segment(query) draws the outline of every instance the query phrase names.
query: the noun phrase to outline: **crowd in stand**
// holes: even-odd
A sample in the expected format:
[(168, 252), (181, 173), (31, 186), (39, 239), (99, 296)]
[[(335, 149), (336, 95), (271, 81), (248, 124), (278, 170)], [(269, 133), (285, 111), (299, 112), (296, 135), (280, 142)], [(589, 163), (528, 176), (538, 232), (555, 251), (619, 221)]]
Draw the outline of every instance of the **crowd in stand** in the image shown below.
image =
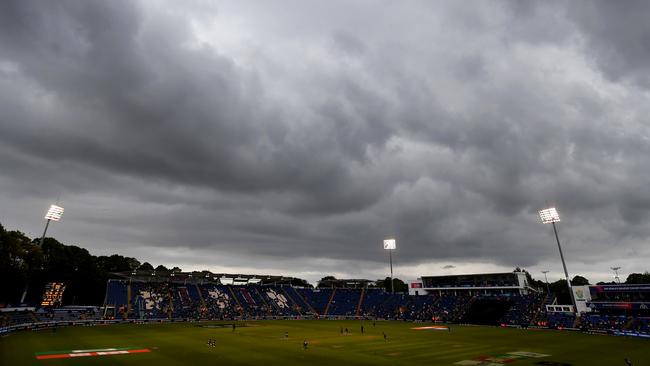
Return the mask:
[[(319, 289), (299, 288), (288, 286), (261, 286), (257, 285), (237, 286), (204, 284), (134, 283), (130, 284), (132, 301), (130, 307), (120, 303), (127, 298), (119, 294), (111, 294), (110, 291), (127, 292), (127, 286), (112, 285), (108, 287), (107, 299), (119, 300), (113, 308), (117, 318), (126, 317), (133, 319), (174, 318), (215, 319), (289, 317), (350, 317), (359, 316), (365, 318), (416, 321), (454, 322), (459, 320), (471, 304), (475, 297), (467, 294), (442, 294), (415, 296), (399, 293), (392, 294), (379, 289), (369, 289), (323, 288)], [(533, 317), (539, 312), (541, 295), (507, 297), (514, 303), (504, 318), (503, 323), (518, 325), (532, 321)]]
[(628, 322), (633, 320), (624, 315), (616, 315), (594, 314), (583, 314), (580, 319), (580, 327), (584, 329), (606, 330), (614, 330), (623, 329)]
[(0, 327), (3, 327), (33, 322), (38, 319), (36, 319), (31, 311), (25, 310), (21, 311), (15, 310), (17, 311), (9, 311), (0, 313)]
[(609, 314), (583, 314), (580, 319), (580, 327), (583, 329), (609, 331), (627, 330), (633, 332), (637, 332), (650, 334), (650, 317), (636, 317), (627, 315)]
[(512, 298), (513, 304), (501, 320), (501, 324), (512, 325), (521, 325), (525, 326), (534, 324), (536, 319), (543, 313), (543, 309), (542, 304), (546, 295), (542, 294), (532, 294), (528, 296), (518, 296)]
[(550, 328), (573, 328), (576, 321), (576, 316), (572, 313), (567, 313), (558, 312), (554, 313), (547, 313), (546, 318), (546, 325)]

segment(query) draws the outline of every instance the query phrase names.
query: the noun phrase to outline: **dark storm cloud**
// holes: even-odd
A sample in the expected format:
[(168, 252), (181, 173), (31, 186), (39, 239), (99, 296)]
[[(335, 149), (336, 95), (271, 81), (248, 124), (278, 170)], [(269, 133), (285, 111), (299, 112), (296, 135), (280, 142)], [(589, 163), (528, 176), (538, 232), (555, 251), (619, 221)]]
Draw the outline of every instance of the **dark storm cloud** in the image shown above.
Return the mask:
[(587, 43), (589, 52), (600, 69), (609, 77), (617, 81), (629, 81), (640, 84), (645, 88), (650, 87), (650, 78), (647, 74), (650, 70), (650, 65), (647, 61), (650, 57), (650, 25), (646, 20), (650, 12), (647, 1), (638, 0), (622, 2), (600, 1), (591, 1), (571, 2), (567, 13), (574, 20), (584, 36)]
[[(645, 85), (643, 56), (647, 25), (617, 21), (626, 14), (642, 14), (641, 4), (483, 2), (469, 5), (456, 2), (393, 4), (350, 3), (310, 4), (288, 1), (284, 7), (223, 2), (7, 2), (0, 14), (0, 196), (2, 223), (37, 232), (38, 220), (33, 217), (46, 200), (60, 196), (67, 206), (65, 224), (56, 227), (62, 237), (101, 252), (145, 253), (154, 261), (183, 260), (209, 266), (213, 252), (243, 267), (259, 261), (269, 268), (286, 269), (283, 257), (303, 259), (301, 270), (314, 269), (317, 258), (331, 260), (317, 268), (352, 272), (347, 261), (364, 261), (359, 270), (374, 276), (368, 268), (385, 259), (379, 244), (383, 237), (397, 236), (402, 264), (439, 262), (461, 271), (463, 262), (493, 263), (506, 268), (552, 262), (556, 255), (549, 243), (548, 229), (537, 223), (536, 210), (549, 204), (558, 204), (567, 224), (567, 255), (586, 266), (633, 253), (638, 257), (649, 254), (643, 245), (650, 232), (643, 224), (650, 211), (647, 161), (649, 141), (647, 96), (620, 80)], [(625, 265), (642, 268), (642, 260)]]

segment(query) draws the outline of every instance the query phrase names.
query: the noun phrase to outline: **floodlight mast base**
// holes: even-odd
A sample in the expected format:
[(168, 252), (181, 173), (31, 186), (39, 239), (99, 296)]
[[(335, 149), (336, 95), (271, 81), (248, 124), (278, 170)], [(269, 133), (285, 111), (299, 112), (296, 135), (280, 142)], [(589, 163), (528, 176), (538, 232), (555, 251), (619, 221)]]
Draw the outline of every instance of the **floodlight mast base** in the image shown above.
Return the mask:
[(46, 223), (46, 225), (44, 231), (40, 240), (40, 244), (38, 244), (42, 247), (43, 245), (45, 236), (50, 223), (51, 219), (48, 219)]
[(571, 298), (572, 304), (575, 313), (577, 310), (576, 303), (571, 285), (566, 265), (558, 234), (555, 223), (553, 220), (552, 224), (553, 228), (561, 259), (569, 292)]
[[(40, 240), (39, 245), (42, 248), (44, 241), (45, 236), (49, 226), (51, 219), (47, 219), (44, 231)], [(29, 283), (30, 282), (26, 282), (24, 290), (23, 293), (21, 297), (20, 304), (23, 304), (25, 300), (28, 291)]]

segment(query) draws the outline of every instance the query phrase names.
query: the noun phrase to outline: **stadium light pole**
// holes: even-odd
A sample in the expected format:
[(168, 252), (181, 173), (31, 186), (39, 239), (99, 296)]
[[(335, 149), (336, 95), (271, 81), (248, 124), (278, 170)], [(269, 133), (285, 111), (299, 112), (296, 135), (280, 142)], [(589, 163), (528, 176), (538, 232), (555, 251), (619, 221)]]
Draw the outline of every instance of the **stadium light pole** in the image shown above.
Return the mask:
[[(39, 245), (42, 248), (47, 230), (49, 226), (50, 221), (54, 221), (56, 222), (60, 221), (62, 215), (64, 211), (64, 208), (56, 205), (51, 205), (46, 214), (44, 218), (47, 220), (44, 231), (40, 240)], [(22, 305), (24, 302), (27, 294), (29, 283), (29, 277), (27, 280), (20, 302)]]
[(547, 297), (550, 293), (550, 289), (549, 284), (547, 277), (547, 273), (550, 272), (547, 270), (543, 270), (545, 271), (540, 271), (544, 274), (545, 278), (546, 285), (547, 289)]
[(615, 275), (615, 279), (616, 283), (620, 284), (620, 279), (618, 274), (618, 270), (622, 269), (621, 268), (620, 266), (615, 266), (617, 267), (609, 267), (614, 271)]
[(393, 269), (392, 262), (392, 252), (396, 247), (396, 240), (392, 238), (390, 239), (386, 239), (383, 241), (383, 245), (385, 250), (388, 250), (389, 254), (390, 273), (391, 289), (391, 293), (394, 293)]
[(569, 292), (574, 312), (576, 311), (576, 304), (570, 281), (560, 242), (555, 223), (560, 222), (560, 218), (556, 208), (552, 207), (551, 208), (545, 209), (539, 211), (539, 215), (542, 223), (547, 224), (549, 223), (552, 224), (561, 259)]

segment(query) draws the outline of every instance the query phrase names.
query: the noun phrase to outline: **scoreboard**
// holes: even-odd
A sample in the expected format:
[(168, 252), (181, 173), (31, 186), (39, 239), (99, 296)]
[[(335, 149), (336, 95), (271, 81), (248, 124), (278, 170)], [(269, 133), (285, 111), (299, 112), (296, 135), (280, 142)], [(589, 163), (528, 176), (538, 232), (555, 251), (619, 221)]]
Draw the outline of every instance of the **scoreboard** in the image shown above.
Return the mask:
[(54, 282), (47, 284), (44, 291), (41, 306), (59, 306), (62, 302), (63, 295), (66, 287), (64, 283)]

